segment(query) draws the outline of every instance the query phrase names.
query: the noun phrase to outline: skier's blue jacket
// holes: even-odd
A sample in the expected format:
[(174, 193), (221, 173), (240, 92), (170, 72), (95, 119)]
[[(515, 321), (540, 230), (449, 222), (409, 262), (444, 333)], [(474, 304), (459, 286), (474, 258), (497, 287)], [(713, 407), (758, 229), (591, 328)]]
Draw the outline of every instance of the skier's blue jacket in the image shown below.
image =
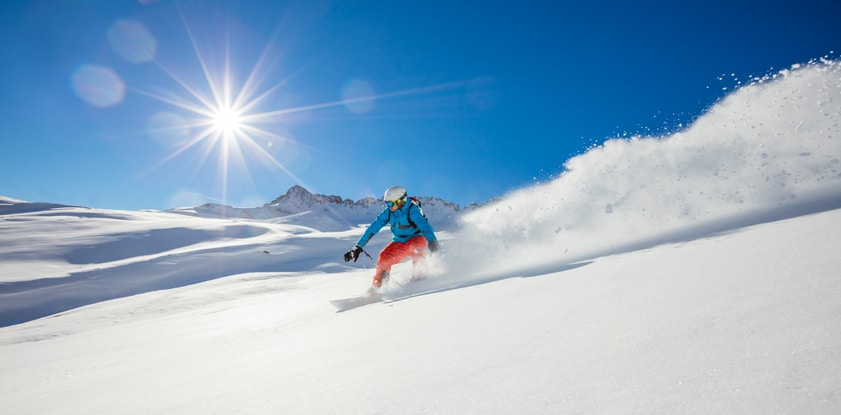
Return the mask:
[(375, 235), (387, 224), (389, 225), (393, 236), (392, 240), (398, 242), (406, 242), (415, 236), (422, 235), (426, 238), (427, 242), (432, 242), (437, 240), (433, 229), (419, 207), (412, 200), (408, 200), (403, 206), (393, 212), (387, 207), (377, 216), (362, 235), (357, 243), (358, 247), (364, 247), (370, 240)]

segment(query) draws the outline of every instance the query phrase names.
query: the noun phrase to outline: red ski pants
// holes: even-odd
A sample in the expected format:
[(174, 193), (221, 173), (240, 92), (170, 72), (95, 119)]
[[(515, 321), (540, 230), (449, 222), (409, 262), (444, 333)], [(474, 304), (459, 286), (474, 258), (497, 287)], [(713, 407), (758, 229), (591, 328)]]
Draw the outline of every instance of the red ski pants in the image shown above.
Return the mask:
[(378, 260), (376, 273), (374, 279), (376, 283), (383, 275), (383, 271), (390, 272), (392, 266), (397, 264), (410, 256), (413, 260), (413, 264), (424, 257), (424, 251), (427, 246), (427, 241), (424, 236), (418, 235), (405, 242), (400, 242), (392, 241), (380, 252)]

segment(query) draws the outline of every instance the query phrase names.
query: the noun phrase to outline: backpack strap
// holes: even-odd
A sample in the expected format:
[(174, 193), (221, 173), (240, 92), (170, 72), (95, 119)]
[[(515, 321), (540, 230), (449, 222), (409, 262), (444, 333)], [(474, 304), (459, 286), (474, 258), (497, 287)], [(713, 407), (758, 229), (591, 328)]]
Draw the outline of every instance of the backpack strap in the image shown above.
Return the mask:
[(411, 219), (411, 206), (416, 204), (415, 203), (414, 199), (410, 199), (409, 204), (410, 202), (410, 206), (406, 209), (408, 209), (407, 214), (407, 218), (409, 222), (410, 225), (417, 230), (418, 228), (417, 224)]
[[(407, 214), (407, 219), (412, 227), (418, 230), (419, 228), (415, 222), (411, 218), (411, 206), (416, 205), (420, 210), (420, 202), (414, 197), (409, 197), (407, 203), (409, 204)], [(392, 212), (389, 208), (389, 215), (387, 221), (389, 223)], [(423, 214), (422, 209), (420, 214), (424, 215)]]

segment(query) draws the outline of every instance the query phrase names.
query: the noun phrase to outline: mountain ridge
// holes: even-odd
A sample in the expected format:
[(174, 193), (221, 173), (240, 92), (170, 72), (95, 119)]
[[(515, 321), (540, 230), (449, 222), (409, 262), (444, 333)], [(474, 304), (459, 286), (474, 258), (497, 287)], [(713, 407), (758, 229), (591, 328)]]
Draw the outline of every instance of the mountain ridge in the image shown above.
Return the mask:
[[(214, 203), (207, 203), (196, 207), (168, 209), (163, 212), (210, 218), (219, 218), (263, 220), (305, 226), (322, 231), (340, 231), (350, 229), (370, 222), (384, 209), (383, 202), (370, 196), (356, 201), (336, 195), (326, 195), (312, 192), (299, 185), (295, 185), (270, 202), (258, 207), (237, 207)], [(481, 206), (475, 203), (462, 207), (455, 203), (437, 197), (427, 196), (418, 196), (425, 214), (436, 228), (455, 226), (461, 215)]]
[[(283, 194), (262, 206), (248, 207), (239, 207), (216, 203), (207, 203), (191, 207), (184, 207), (161, 210), (146, 210), (151, 211), (214, 219), (242, 219), (266, 221), (303, 226), (322, 231), (342, 231), (369, 224), (384, 208), (382, 201), (369, 196), (356, 201), (336, 195), (327, 195), (311, 192), (302, 186), (294, 185)], [(428, 196), (417, 196), (424, 213), (436, 229), (452, 228), (456, 226), (463, 214), (475, 210), (483, 205), (472, 203), (464, 207), (438, 197)], [(53, 203), (30, 202), (0, 195), (0, 205), (4, 206), (1, 213), (18, 213), (26, 211), (78, 206)]]

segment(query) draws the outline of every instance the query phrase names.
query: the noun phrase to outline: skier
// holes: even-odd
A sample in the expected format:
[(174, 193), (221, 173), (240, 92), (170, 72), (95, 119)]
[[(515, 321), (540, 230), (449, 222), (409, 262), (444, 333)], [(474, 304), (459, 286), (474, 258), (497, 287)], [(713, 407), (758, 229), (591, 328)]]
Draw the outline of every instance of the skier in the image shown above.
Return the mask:
[(380, 229), (389, 224), (393, 236), (392, 241), (380, 252), (377, 264), (377, 268), (369, 292), (374, 292), (387, 283), (392, 266), (411, 256), (414, 265), (424, 258), (424, 250), (428, 247), (431, 252), (436, 252), (438, 248), (438, 243), (433, 229), (416, 201), (408, 197), (405, 187), (399, 186), (394, 186), (386, 190), (383, 198), (385, 208), (368, 227), (353, 248), (343, 255), (345, 262), (352, 260), (356, 262), (363, 248)]

